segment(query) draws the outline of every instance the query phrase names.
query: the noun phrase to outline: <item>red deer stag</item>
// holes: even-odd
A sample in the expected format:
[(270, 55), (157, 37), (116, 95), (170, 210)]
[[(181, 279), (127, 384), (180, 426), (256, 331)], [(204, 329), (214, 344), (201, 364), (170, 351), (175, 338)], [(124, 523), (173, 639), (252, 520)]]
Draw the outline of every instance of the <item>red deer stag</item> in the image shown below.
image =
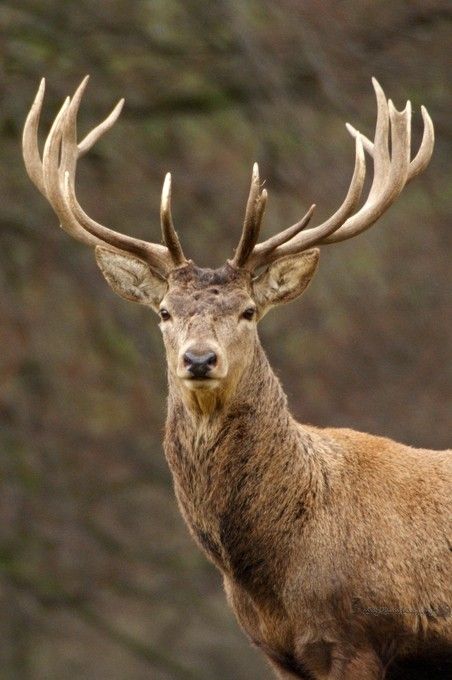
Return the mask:
[[(66, 99), (49, 132), (41, 158), (36, 137), (45, 90), (43, 80), (26, 121), (22, 143), (26, 168), (32, 181), (50, 203), (64, 231), (95, 248), (97, 262), (110, 287), (123, 298), (149, 306), (158, 313), (167, 356), (169, 392), (165, 447), (180, 510), (196, 542), (223, 574), (227, 597), (245, 633), (262, 650), (280, 678), (327, 679), (432, 678), (436, 668), (443, 679), (451, 669), (451, 539), (450, 532), (451, 452), (419, 450), (382, 438), (346, 429), (321, 429), (296, 423), (288, 408), (286, 396), (266, 357), (257, 335), (257, 323), (273, 306), (293, 300), (306, 289), (317, 267), (320, 246), (352, 238), (371, 226), (396, 199), (407, 183), (426, 168), (433, 150), (434, 134), (430, 117), (423, 107), (424, 132), (418, 153), (410, 160), (410, 103), (399, 113), (374, 79), (378, 113), (374, 142), (347, 126), (355, 141), (355, 167), (348, 192), (340, 208), (321, 225), (307, 229), (313, 206), (301, 221), (259, 244), (258, 236), (268, 194), (261, 189), (258, 167), (254, 166), (241, 239), (233, 257), (217, 270), (201, 268), (185, 257), (171, 217), (171, 176), (167, 174), (162, 191), (161, 218), (164, 245), (139, 240), (104, 227), (86, 214), (75, 197), (76, 162), (117, 119), (123, 102), (78, 144), (75, 121), (86, 84), (86, 78), (71, 98)], [(373, 160), (373, 180), (366, 201), (359, 207), (365, 176), (365, 151)]]

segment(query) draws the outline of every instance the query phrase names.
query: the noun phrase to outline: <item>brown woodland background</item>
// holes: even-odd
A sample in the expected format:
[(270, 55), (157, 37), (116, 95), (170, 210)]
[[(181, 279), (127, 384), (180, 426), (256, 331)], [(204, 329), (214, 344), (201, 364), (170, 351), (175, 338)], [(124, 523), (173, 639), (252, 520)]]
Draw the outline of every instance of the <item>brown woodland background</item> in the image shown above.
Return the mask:
[(144, 238), (159, 239), (158, 208), (163, 173), (173, 171), (175, 219), (186, 251), (203, 265), (221, 264), (238, 240), (253, 160), (258, 160), (270, 194), (265, 235), (293, 223), (313, 201), (318, 204), (317, 220), (336, 210), (348, 185), (353, 165), (353, 144), (343, 124), (347, 119), (370, 135), (376, 116), (370, 77), (375, 74), (399, 108), (410, 97), (416, 113), (413, 124), (415, 146), (421, 134), (420, 104), (426, 104), (436, 125), (437, 147), (429, 170), (413, 182), (378, 225), (355, 240), (323, 250), (319, 273), (304, 300), (272, 313), (262, 324), (262, 340), (287, 390), (293, 411), (301, 419), (320, 425), (348, 426), (389, 436), (417, 446), (447, 447), (450, 406), (450, 225), (450, 100), (447, 96), (451, 18), (450, 5), (442, 0), (385, 1), (217, 0), (65, 0), (4, 0), (0, 5), (0, 315), (0, 677), (4, 680), (121, 680), (215, 679), (256, 680), (272, 675), (239, 630), (225, 603), (220, 578), (191, 542), (177, 510), (161, 445), (166, 393), (165, 364), (156, 319), (149, 311), (116, 298), (101, 278), (91, 252), (59, 230), (55, 216), (25, 175), (20, 153), (21, 126), (42, 74), (48, 81), (43, 127), (47, 130), (61, 102), (88, 72), (92, 77), (81, 115), (82, 134), (106, 115), (118, 97), (127, 97), (122, 119), (81, 163), (78, 192), (90, 214), (110, 226)]

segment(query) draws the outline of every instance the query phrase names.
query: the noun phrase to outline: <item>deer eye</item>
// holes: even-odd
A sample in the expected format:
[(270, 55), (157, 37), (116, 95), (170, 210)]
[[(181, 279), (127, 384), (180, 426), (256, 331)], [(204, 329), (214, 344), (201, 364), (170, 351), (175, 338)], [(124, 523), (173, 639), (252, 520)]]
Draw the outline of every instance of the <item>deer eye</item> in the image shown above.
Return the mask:
[(255, 308), (251, 307), (249, 307), (243, 312), (242, 317), (243, 318), (247, 320), (252, 320), (254, 317), (256, 310)]
[(171, 317), (171, 316), (167, 309), (163, 308), (162, 307), (159, 311), (159, 314), (162, 320), (165, 321), (169, 320)]

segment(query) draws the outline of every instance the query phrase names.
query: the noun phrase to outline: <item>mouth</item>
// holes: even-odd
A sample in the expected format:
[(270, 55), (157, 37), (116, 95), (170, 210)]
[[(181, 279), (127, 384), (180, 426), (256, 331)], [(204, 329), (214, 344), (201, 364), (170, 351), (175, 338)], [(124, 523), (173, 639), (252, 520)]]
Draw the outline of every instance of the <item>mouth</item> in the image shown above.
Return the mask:
[(218, 378), (207, 376), (202, 377), (186, 376), (183, 380), (187, 387), (192, 390), (201, 389), (211, 389), (217, 386), (220, 382)]

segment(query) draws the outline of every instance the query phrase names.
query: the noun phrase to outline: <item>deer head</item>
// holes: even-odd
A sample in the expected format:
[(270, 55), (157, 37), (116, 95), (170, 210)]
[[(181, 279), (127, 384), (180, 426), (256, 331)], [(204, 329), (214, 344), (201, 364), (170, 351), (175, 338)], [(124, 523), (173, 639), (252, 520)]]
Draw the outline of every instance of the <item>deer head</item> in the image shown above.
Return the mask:
[[(77, 161), (117, 119), (123, 104), (122, 99), (106, 119), (77, 144), (76, 117), (87, 82), (85, 78), (71, 99), (67, 98), (55, 119), (45, 143), (42, 158), (38, 146), (37, 135), (45, 85), (43, 79), (25, 124), (23, 139), (23, 151), (26, 169), (31, 179), (53, 208), (63, 229), (76, 238), (95, 248), (97, 262), (105, 278), (114, 291), (126, 299), (149, 306), (160, 315), (160, 324), (166, 349), (170, 374), (185, 389), (190, 391), (225, 390), (236, 384), (248, 364), (257, 340), (256, 322), (273, 306), (293, 300), (305, 290), (315, 271), (319, 257), (319, 246), (335, 243), (355, 236), (368, 228), (387, 210), (410, 180), (424, 170), (431, 157), (434, 144), (433, 126), (426, 109), (422, 107), (424, 131), (418, 154), (410, 161), (411, 108), (410, 103), (400, 113), (386, 97), (378, 82), (373, 78), (378, 110), (374, 142), (368, 139), (347, 123), (347, 129), (355, 139), (355, 167), (346, 197), (337, 211), (321, 225), (307, 229), (314, 207), (298, 222), (263, 242), (257, 243), (267, 198), (266, 190), (261, 188), (258, 166), (254, 165), (241, 239), (233, 256), (221, 269), (201, 269), (185, 257), (171, 217), (171, 176), (167, 173), (163, 186), (161, 205), (161, 226), (164, 245), (144, 241), (114, 231), (96, 222), (84, 212), (77, 199), (75, 191), (75, 176)], [(366, 171), (364, 149), (373, 160), (373, 180), (366, 201), (359, 207)]]

